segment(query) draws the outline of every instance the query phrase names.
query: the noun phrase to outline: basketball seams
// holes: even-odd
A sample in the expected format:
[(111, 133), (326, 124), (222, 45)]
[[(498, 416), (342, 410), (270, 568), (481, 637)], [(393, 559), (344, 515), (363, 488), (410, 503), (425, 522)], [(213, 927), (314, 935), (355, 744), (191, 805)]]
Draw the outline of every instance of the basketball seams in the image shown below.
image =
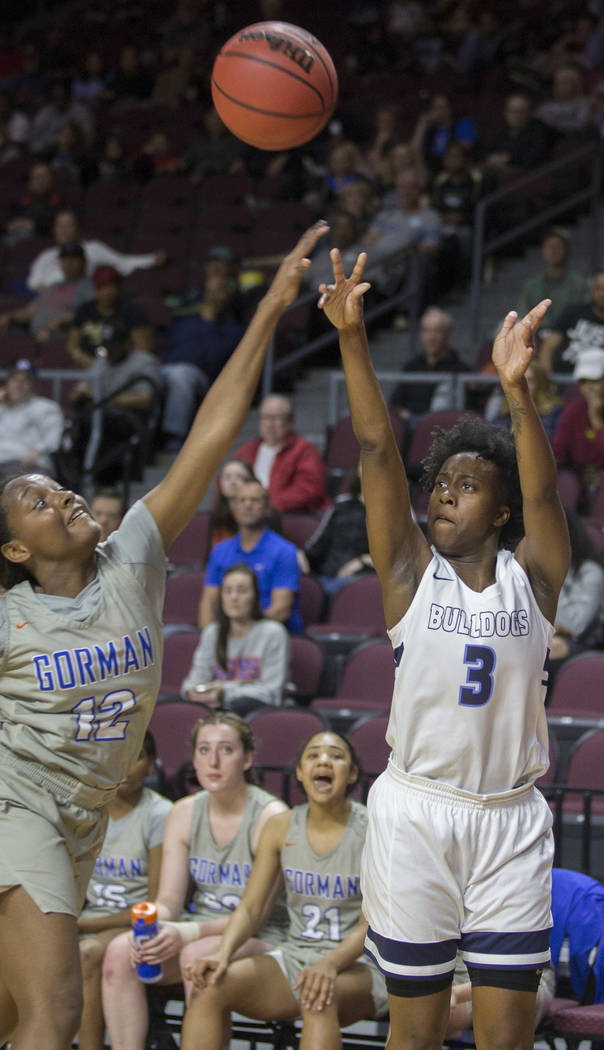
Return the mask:
[[(237, 59), (239, 58), (272, 68), (301, 83), (307, 88), (315, 92), (318, 96), (320, 100), (322, 108), (321, 112), (325, 113), (327, 110), (322, 92), (313, 84), (301, 76), (296, 71), (287, 68), (269, 59), (245, 52), (235, 51), (221, 51), (218, 57), (228, 59)], [(220, 64), (218, 61), (213, 68), (216, 75), (220, 72)], [(220, 87), (213, 75), (212, 83)], [(221, 87), (222, 94), (227, 94)], [(239, 101), (232, 98), (231, 101)], [(265, 112), (262, 109), (257, 112)]]
[(323, 117), (325, 110), (320, 112), (312, 111), (305, 113), (294, 113), (266, 110), (258, 107), (234, 97), (225, 92), (216, 81), (212, 80), (212, 86), (229, 102), (240, 107), (259, 114), (283, 120), (307, 120), (315, 118)]

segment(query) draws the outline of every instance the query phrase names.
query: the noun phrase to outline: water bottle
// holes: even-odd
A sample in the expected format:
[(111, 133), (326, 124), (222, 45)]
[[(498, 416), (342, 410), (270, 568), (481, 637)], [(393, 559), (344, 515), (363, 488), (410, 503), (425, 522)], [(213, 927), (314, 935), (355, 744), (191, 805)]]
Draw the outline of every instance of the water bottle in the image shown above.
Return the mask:
[[(141, 945), (156, 936), (158, 932), (158, 922), (156, 906), (151, 902), (141, 902), (131, 907), (132, 928), (135, 941), (137, 945)], [(137, 964), (137, 976), (143, 983), (154, 983), (162, 979), (163, 969), (161, 963), (155, 964), (142, 963)]]

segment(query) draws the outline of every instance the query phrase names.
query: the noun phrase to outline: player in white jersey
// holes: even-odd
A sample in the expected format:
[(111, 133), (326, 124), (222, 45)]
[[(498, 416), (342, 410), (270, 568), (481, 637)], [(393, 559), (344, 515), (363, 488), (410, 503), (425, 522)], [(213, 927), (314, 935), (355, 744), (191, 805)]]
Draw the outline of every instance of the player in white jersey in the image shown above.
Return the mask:
[(161, 610), (166, 551), (194, 514), (219, 465), (238, 434), (256, 389), (268, 346), (280, 316), (296, 296), (313, 248), (328, 227), (320, 222), (307, 231), (281, 265), (239, 345), (203, 401), (183, 447), (164, 479), (127, 514), (119, 529), (98, 547), (99, 529), (83, 499), (45, 476), (29, 474), (6, 480), (0, 487), (0, 583), (7, 590), (0, 599), (0, 1000), (0, 1044), (10, 1035), (14, 1050), (65, 1050), (78, 1029), (81, 1007), (81, 978), (76, 920), (104, 833), (107, 807), (118, 784), (138, 753), (160, 684), (162, 643)]
[[(159, 934), (135, 950), (132, 934), (123, 934), (110, 943), (105, 958), (103, 982), (103, 1002), (112, 1050), (144, 1050), (148, 1027), (148, 1009), (145, 989), (136, 975), (135, 962), (163, 965), (162, 984), (180, 983), (184, 967), (194, 959), (213, 955), (230, 916), (244, 892), (263, 827), (272, 816), (289, 811), (283, 802), (251, 783), (254, 743), (251, 726), (233, 712), (214, 712), (199, 720), (193, 732), (193, 763), (198, 780), (204, 790), (176, 801), (166, 825), (162, 866), (156, 904), (160, 921)], [(240, 948), (240, 955), (264, 953), (283, 936), (285, 924), (284, 907), (272, 907), (281, 885), (275, 878), (264, 899), (264, 920)], [(184, 910), (190, 886), (194, 889), (189, 911)], [(191, 986), (184, 986), (187, 998)]]
[[(382, 1016), (386, 1009), (386, 988), (378, 968), (362, 955), (366, 927), (359, 884), (360, 863), (367, 821), (365, 807), (347, 797), (359, 777), (359, 763), (349, 743), (337, 733), (327, 731), (314, 734), (303, 747), (295, 772), (308, 797), (308, 803), (270, 820), (264, 829), (246, 890), (224, 933), (215, 958), (200, 960), (189, 967), (188, 974), (201, 991), (191, 1000), (183, 1023), (181, 1050), (221, 1050), (225, 1046), (226, 1022), (231, 1010), (259, 1020), (289, 1020), (302, 1016), (303, 1023), (300, 1050), (337, 1050), (341, 1045), (340, 1028), (361, 1019)], [(238, 948), (257, 926), (266, 894), (280, 871), (284, 874), (290, 927), (278, 949), (266, 955), (236, 961)]]
[(79, 1050), (103, 1050), (105, 1027), (101, 996), (102, 963), (107, 946), (119, 933), (131, 927), (131, 907), (138, 902), (153, 899), (157, 892), (161, 862), (164, 825), (173, 803), (144, 784), (156, 767), (156, 748), (153, 736), (147, 729), (140, 755), (117, 789), (116, 796), (110, 805), (107, 832), (88, 887), (86, 902), (78, 920), (84, 988), (84, 1004), (78, 1038)]
[(429, 494), (427, 541), (411, 512), (408, 482), (369, 353), (362, 315), (364, 253), (360, 255), (349, 279), (344, 275), (338, 250), (331, 251), (335, 283), (321, 286), (319, 303), (339, 333), (354, 428), (360, 444), (370, 550), (382, 587), (385, 615), (397, 666), (388, 738), (392, 751), (387, 771), (375, 782), (369, 797), (369, 822), (361, 880), (369, 929), (365, 948), (387, 976), (391, 1024), (389, 1050), (440, 1049), (446, 1028), (457, 947), (472, 979), (475, 1036), (480, 1050), (527, 1050), (532, 1049), (536, 991), (541, 970), (549, 958), (552, 843), (550, 810), (533, 783), (547, 765), (547, 737), (544, 704), (547, 653), (559, 592), (569, 564), (569, 543), (564, 514), (557, 495), (556, 471), (551, 449), (530, 396), (525, 373), (532, 356), (532, 340), (550, 301), (544, 300), (521, 321), (513, 311), (507, 315), (493, 346), (493, 362), (510, 409), (513, 434), (477, 420), (460, 421), (450, 432), (438, 431), (424, 469)]

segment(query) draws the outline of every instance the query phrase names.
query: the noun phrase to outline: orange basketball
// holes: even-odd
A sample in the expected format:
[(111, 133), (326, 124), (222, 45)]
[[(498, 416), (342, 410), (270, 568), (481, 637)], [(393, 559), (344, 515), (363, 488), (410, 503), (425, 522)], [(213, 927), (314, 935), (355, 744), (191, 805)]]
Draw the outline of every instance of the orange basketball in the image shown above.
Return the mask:
[(264, 150), (287, 150), (307, 142), (319, 133), (332, 115), (337, 99), (338, 81), (333, 61), (325, 48), (312, 34), (301, 28), (284, 22), (268, 21), (251, 25), (232, 36), (223, 46), (216, 58), (212, 73), (212, 95), (215, 107), (224, 123), (238, 138), (251, 145)]

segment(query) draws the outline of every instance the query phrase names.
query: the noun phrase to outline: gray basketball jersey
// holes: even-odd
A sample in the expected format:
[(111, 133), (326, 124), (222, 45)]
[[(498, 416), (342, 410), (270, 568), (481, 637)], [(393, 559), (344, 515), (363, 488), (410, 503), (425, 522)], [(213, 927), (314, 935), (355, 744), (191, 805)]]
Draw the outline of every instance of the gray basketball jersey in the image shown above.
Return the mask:
[[(202, 790), (195, 798), (191, 821), (189, 853), (189, 871), (194, 883), (192, 910), (194, 914), (202, 919), (213, 919), (227, 915), (237, 907), (247, 883), (253, 860), (251, 841), (258, 820), (266, 805), (276, 799), (273, 795), (254, 785), (250, 785), (248, 801), (238, 830), (230, 842), (221, 846), (214, 841), (210, 826), (208, 793)], [(283, 936), (287, 923), (284, 904), (278, 900), (268, 922), (258, 935), (268, 940)]]
[(409, 609), (403, 618), (389, 631), (396, 662), (394, 694), (387, 736), (395, 764), (405, 773), (444, 782), (475, 794), (496, 794), (536, 780), (548, 767), (548, 737), (544, 702), (547, 679), (546, 661), (553, 628), (539, 609), (526, 573), (509, 550), (498, 552), (495, 582), (480, 593), (472, 590), (458, 576), (449, 562), (437, 553), (427, 567)]
[(345, 830), (338, 844), (326, 854), (316, 855), (309, 844), (306, 831), (308, 804), (294, 807), (281, 854), (281, 860), (285, 881), (289, 927), (287, 942), (299, 948), (318, 948), (320, 956), (336, 947), (358, 924), (361, 907), (360, 873), (361, 857), (367, 826), (367, 811), (361, 803), (352, 800), (349, 819)]
[(96, 548), (100, 593), (98, 605), (86, 620), (70, 619), (50, 609), (26, 581), (10, 589), (4, 597), (7, 639), (0, 671), (0, 753), (3, 762), (20, 762), (35, 778), (43, 770), (43, 783), (52, 791), (53, 782), (70, 784), (73, 802), (94, 810), (107, 804), (121, 778), (136, 760), (160, 685), (163, 647), (161, 605), (152, 601), (133, 572), (119, 560), (110, 543)]
[(170, 801), (149, 788), (144, 787), (139, 804), (130, 812), (117, 820), (109, 818), (107, 829), (101, 852), (97, 858), (87, 891), (87, 899), (82, 915), (87, 918), (113, 914), (134, 904), (148, 899), (148, 852), (162, 842), (165, 822), (172, 805)]

